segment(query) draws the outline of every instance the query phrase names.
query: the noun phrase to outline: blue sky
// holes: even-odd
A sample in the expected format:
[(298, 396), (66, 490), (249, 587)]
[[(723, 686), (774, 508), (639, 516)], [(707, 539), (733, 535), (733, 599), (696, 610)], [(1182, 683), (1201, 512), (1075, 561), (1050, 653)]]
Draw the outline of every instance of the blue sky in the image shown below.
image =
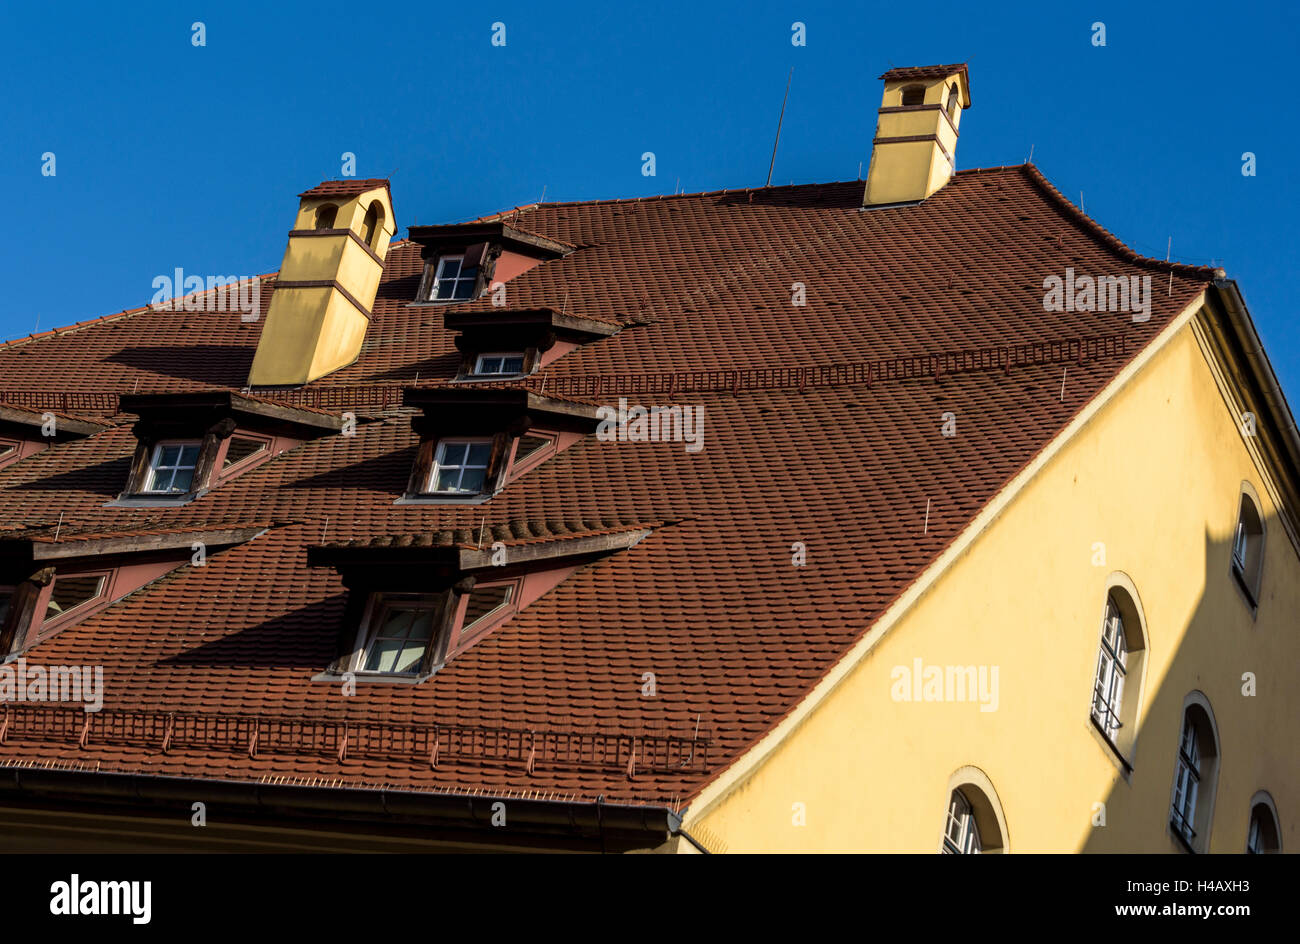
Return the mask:
[[(1223, 265), (1239, 282), (1292, 403), (1300, 403), (1300, 341), (1293, 326), (1300, 296), (1291, 260), (1300, 242), (1296, 64), (1300, 50), (1300, 10), (1295, 3), (957, 3), (866, 3), (442, 4), (172, 3), (7, 5), (0, 17), (7, 86), (0, 100), (0, 166), (10, 222), (0, 230), (7, 290), (0, 312), (0, 337), (15, 337), (147, 303), (154, 278), (180, 267), (193, 274), (249, 275), (277, 269), (301, 189), (340, 174), (342, 152), (357, 154), (357, 176), (391, 176), (398, 224), (450, 222), (537, 200), (605, 198), (762, 185), (788, 69), (795, 69), (773, 183), (851, 180), (868, 157), (881, 87), (876, 77), (889, 66), (969, 61), (974, 105), (963, 117), (959, 168), (1021, 163), (1029, 156), (1064, 193), (1137, 251), (1187, 262)], [(656, 153), (657, 177), (640, 174), (644, 151)], [(806, 23), (807, 46), (791, 45), (793, 22)], [(1242, 153), (1256, 154), (1257, 175), (1242, 176)], [(205, 23), (206, 47), (191, 44), (193, 22)], [(505, 47), (491, 45), (493, 22), (505, 23)], [(56, 176), (41, 175), (44, 153), (55, 153)], [(1091, 44), (1097, 21), (1105, 23), (1106, 47)]]

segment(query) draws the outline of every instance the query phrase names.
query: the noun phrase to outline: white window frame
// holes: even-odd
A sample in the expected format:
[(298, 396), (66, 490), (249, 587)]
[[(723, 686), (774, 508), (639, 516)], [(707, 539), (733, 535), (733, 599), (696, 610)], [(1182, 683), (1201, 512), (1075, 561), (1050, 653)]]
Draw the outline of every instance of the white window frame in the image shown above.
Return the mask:
[[(452, 496), (456, 495), (465, 496), (487, 494), (491, 487), (487, 474), (491, 464), (491, 448), (494, 442), (491, 437), (454, 437), (439, 440), (435, 448), (435, 456), (426, 485), (426, 493), (431, 494)], [(458, 486), (462, 480), (466, 469), (476, 470), (481, 468), (484, 472), (484, 480), (482, 489), (478, 491), (437, 489), (437, 485), (442, 468), (457, 468), (461, 470), (457, 482)], [(485, 444), (489, 447), (489, 456), (485, 465), (454, 465), (444, 462), (445, 447), (451, 445), (466, 445)]]
[[(428, 301), (447, 303), (468, 301), (473, 299), (473, 289), (478, 277), (478, 270), (476, 266), (474, 278), (463, 277), (464, 267), (464, 254), (445, 254), (438, 257), (435, 270), (435, 274), (430, 286)], [(457, 261), (459, 265), (457, 275), (450, 280), (453, 284), (451, 297), (439, 298), (438, 293), (439, 286), (443, 279), (443, 273), (446, 263), (453, 260)], [(457, 290), (464, 281), (470, 284), (469, 294), (463, 297), (457, 297)]]
[(1108, 739), (1116, 743), (1122, 723), (1121, 718), (1124, 687), (1127, 680), (1129, 648), (1122, 613), (1112, 597), (1108, 595), (1105, 610), (1095, 678), (1092, 705), (1092, 717)]
[[(172, 471), (168, 485), (174, 483), (177, 472), (183, 470), (197, 471), (197, 466), (202, 448), (202, 440), (164, 440), (155, 444), (147, 472), (147, 477), (142, 489), (142, 493), (162, 495), (181, 495), (193, 492), (196, 484), (192, 473), (189, 489), (183, 491), (153, 487), (159, 470), (164, 469)], [(193, 465), (160, 466), (160, 462), (163, 449), (172, 447), (181, 447), (178, 460), (184, 456), (184, 449), (193, 448), (195, 452)]]
[(959, 789), (953, 789), (950, 794), (942, 851), (946, 854), (981, 854), (982, 846), (972, 804)]
[[(441, 597), (416, 594), (405, 594), (373, 593), (368, 600), (350, 669), (355, 673), (373, 677), (413, 678), (420, 675), (419, 663), (414, 671), (403, 672), (372, 670), (366, 668), (373, 647), (380, 638), (381, 621), (385, 612), (392, 609), (415, 610), (427, 610), (431, 612), (431, 634), (424, 651), (427, 655), (428, 646), (437, 646), (439, 628), (436, 624), (442, 605)], [(422, 654), (420, 665), (425, 660)]]
[(1171, 803), (1171, 823), (1180, 833), (1185, 842), (1191, 845), (1197, 836), (1195, 825), (1201, 777), (1200, 747), (1196, 720), (1185, 710), (1177, 758), (1173, 797)]
[[(476, 359), (474, 371), (474, 376), (510, 377), (522, 375), (526, 358), (524, 351), (507, 351), (505, 352), (494, 352), (479, 354)], [(484, 361), (490, 359), (497, 359), (502, 362), (501, 366), (504, 367), (504, 361), (509, 358), (519, 358), (521, 367), (516, 371), (507, 371), (503, 370), (489, 371), (484, 369)]]

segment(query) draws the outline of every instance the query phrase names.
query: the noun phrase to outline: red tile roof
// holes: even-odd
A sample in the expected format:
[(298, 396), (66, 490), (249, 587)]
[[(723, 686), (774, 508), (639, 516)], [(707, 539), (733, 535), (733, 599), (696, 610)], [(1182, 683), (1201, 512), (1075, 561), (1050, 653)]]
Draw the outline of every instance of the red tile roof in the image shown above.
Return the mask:
[[(341, 782), (434, 790), (536, 790), (626, 802), (690, 798), (788, 713), (990, 500), (1215, 276), (1214, 270), (1140, 258), (1092, 223), (1028, 166), (964, 172), (919, 206), (861, 212), (862, 182), (693, 194), (652, 199), (543, 204), (516, 210), (519, 226), (581, 248), (512, 279), (511, 303), (618, 321), (624, 330), (565, 355), (526, 386), (611, 403), (622, 393), (645, 405), (688, 403), (706, 408), (705, 448), (693, 454), (676, 444), (582, 441), (522, 475), (484, 505), (395, 505), (408, 480), (417, 440), (400, 405), (402, 384), (449, 381), (460, 361), (438, 307), (409, 307), (422, 274), (418, 246), (393, 244), (361, 356), (352, 365), (284, 398), (338, 409), (369, 403), (379, 420), (290, 450), (182, 507), (141, 511), (103, 506), (122, 489), (135, 440), (125, 426), (52, 448), (0, 470), (0, 530), (50, 524), (61, 512), (84, 528), (199, 527), (212, 520), (272, 520), (291, 523), (170, 575), (55, 636), (27, 655), (29, 660), (105, 666), (106, 711), (81, 746), (54, 724), (27, 719), (0, 744), (0, 760), (191, 776)], [(335, 572), (307, 566), (306, 549), (324, 542), (376, 542), (394, 535), (473, 532), (533, 520), (666, 522), (633, 548), (588, 565), (418, 686), (360, 686), (353, 698), (311, 678), (331, 661), (345, 593)], [(0, 349), (0, 399), (97, 398), (111, 414), (121, 393), (243, 386), (262, 325), (230, 314), (141, 310)], [(375, 749), (341, 754), (323, 726), (248, 750), (246, 725), (254, 718), (398, 726), (430, 726), (491, 728), (517, 746), (532, 736), (548, 745), (528, 768), (525, 749), (429, 757)], [(1124, 315), (1043, 312), (1043, 279), (1068, 268), (1097, 275), (1157, 275), (1150, 321), (1135, 324)], [(108, 711), (132, 718), (201, 714), (224, 720), (229, 737), (197, 736), (163, 751), (146, 719), (114, 738)], [(561, 745), (576, 731), (607, 738), (605, 755), (567, 760)], [(961, 420), (956, 439), (938, 435), (939, 415), (953, 409)], [(688, 764), (662, 761), (699, 734)], [(790, 545), (806, 542), (807, 566), (791, 566)], [(657, 698), (641, 697), (643, 673), (656, 673)], [(792, 282), (806, 284), (807, 307), (791, 306)], [(627, 771), (631, 750), (652, 761)]]
[(320, 196), (354, 196), (381, 187), (390, 190), (390, 180), (381, 178), (367, 179), (348, 178), (337, 180), (327, 180), (306, 191), (299, 194), (300, 198)]
[(958, 73), (967, 73), (967, 63), (955, 63), (908, 67), (900, 67), (891, 69), (879, 76), (880, 80), (887, 81), (913, 79), (942, 78)]

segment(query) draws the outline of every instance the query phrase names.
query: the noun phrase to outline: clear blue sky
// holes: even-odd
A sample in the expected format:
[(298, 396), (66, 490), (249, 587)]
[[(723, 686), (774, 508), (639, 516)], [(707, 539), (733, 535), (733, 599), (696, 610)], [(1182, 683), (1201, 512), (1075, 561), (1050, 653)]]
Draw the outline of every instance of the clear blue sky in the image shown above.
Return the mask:
[[(339, 172), (342, 152), (357, 154), (357, 176), (389, 176), (399, 225), (455, 221), (541, 198), (568, 200), (673, 193), (763, 184), (788, 68), (796, 67), (773, 183), (851, 180), (868, 157), (881, 87), (876, 77), (889, 66), (969, 61), (974, 105), (963, 117), (959, 168), (1022, 163), (1029, 155), (1057, 186), (1132, 248), (1163, 258), (1170, 236), (1175, 260), (1224, 266), (1239, 281), (1293, 406), (1300, 409), (1299, 285), (1292, 260), (1300, 243), (1296, 66), (1300, 51), (1300, 14), (1296, 3), (1017, 3), (1013, 4), (854, 2), (618, 3), (379, 4), (172, 2), (6, 5), (0, 15), (5, 81), (0, 101), (0, 164), (7, 196), (0, 336), (14, 337), (145, 304), (155, 277), (181, 267), (191, 274), (249, 275), (278, 268), (300, 191)], [(657, 154), (657, 177), (640, 175), (645, 150)], [(790, 43), (794, 21), (806, 23), (807, 46)], [(1257, 177), (1240, 173), (1246, 150), (1257, 155)], [(56, 154), (56, 177), (41, 176), (43, 153)], [(191, 45), (193, 22), (206, 26), (206, 47)], [(496, 21), (506, 23), (506, 46), (490, 44)], [(1106, 24), (1106, 47), (1090, 42), (1096, 21)]]

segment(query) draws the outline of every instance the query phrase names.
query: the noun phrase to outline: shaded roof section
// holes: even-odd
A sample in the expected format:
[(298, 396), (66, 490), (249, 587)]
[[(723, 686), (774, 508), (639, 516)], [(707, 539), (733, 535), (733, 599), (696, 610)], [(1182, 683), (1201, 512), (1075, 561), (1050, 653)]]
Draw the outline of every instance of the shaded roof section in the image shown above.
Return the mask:
[[(493, 312), (488, 299), (442, 307), (412, 305), (424, 266), (416, 243), (392, 245), (362, 352), (355, 363), (297, 392), (262, 392), (265, 398), (342, 410), (362, 401), (383, 404), (374, 423), (307, 442), (182, 507), (149, 510), (149, 527), (198, 528), (213, 520), (288, 522), (197, 567), (183, 567), (36, 647), (28, 660), (105, 666), (106, 709), (128, 718), (199, 712), (228, 720), (232, 734), (160, 748), (147, 725), (115, 739), (99, 720), (81, 744), (55, 722), (16, 721), (0, 750), (0, 761), (248, 780), (282, 778), (425, 790), (541, 790), (616, 802), (657, 802), (692, 796), (785, 716), (1001, 489), (1208, 285), (1215, 270), (1141, 258), (1072, 206), (1030, 166), (964, 172), (919, 206), (861, 212), (861, 181), (518, 208), (497, 218), (575, 249), (510, 280), (510, 305), (621, 325), (620, 332), (569, 352), (525, 383), (495, 385), (483, 402), (564, 409), (562, 397), (588, 403), (690, 404), (704, 409), (704, 449), (689, 454), (680, 443), (603, 442), (590, 435), (517, 478), (487, 503), (399, 506), (419, 443), (402, 392), (419, 381), (409, 404), (449, 409), (460, 358), (444, 314)], [(419, 686), (367, 685), (348, 698), (312, 679), (330, 661), (346, 598), (338, 573), (308, 564), (309, 547), (385, 545), (411, 536), (496, 534), (535, 521), (668, 523), (621, 552), (589, 563)], [(33, 406), (75, 395), (113, 415), (123, 394), (242, 387), (262, 325), (232, 313), (140, 311), (0, 347), (0, 398)], [(58, 517), (109, 532), (141, 520), (139, 511), (103, 507), (121, 489), (136, 440), (127, 427), (115, 427), (0, 468), (0, 530), (47, 525)], [(455, 749), (443, 733), (437, 760), (376, 733), (371, 749), (353, 752), (301, 725), (249, 749), (254, 719), (308, 719), (314, 724), (491, 730), (508, 749)], [(1159, 275), (1148, 322), (1117, 314), (1043, 311), (1044, 279), (1069, 269), (1094, 275)], [(956, 408), (962, 435), (939, 437), (938, 416)], [(565, 754), (580, 735), (600, 738), (601, 751)], [(808, 545), (807, 566), (791, 567), (791, 542)], [(641, 696), (643, 673), (655, 673), (658, 696)], [(793, 281), (807, 286), (807, 305), (791, 305)]]

